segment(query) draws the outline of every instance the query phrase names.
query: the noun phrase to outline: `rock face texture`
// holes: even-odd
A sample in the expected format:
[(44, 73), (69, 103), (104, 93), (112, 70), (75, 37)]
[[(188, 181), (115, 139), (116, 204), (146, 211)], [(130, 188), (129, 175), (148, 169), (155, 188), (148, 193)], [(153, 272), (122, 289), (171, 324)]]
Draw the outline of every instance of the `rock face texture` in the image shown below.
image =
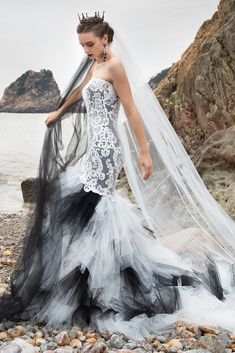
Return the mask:
[(229, 128), (235, 124), (235, 0), (221, 0), (217, 10), (210, 20), (205, 21), (197, 33), (194, 41), (182, 55), (180, 60), (170, 69), (166, 77), (162, 80), (154, 91), (186, 149), (188, 153), (192, 156), (200, 145), (211, 135), (217, 131)]
[(36, 201), (37, 184), (37, 180), (39, 180), (35, 177), (36, 178), (28, 178), (22, 181), (21, 184), (21, 188), (24, 202), (28, 202), (32, 203)]
[(9, 85), (4, 91), (3, 97), (0, 102), (0, 112), (25, 113), (42, 113), (49, 112), (55, 109), (60, 97), (60, 91), (57, 84), (54, 79), (52, 72), (48, 70), (43, 69), (38, 72), (30, 70), (27, 71), (22, 75), (14, 82)]
[(219, 203), (229, 214), (235, 221), (235, 125), (234, 127), (219, 131), (210, 136), (205, 142), (197, 151), (195, 155), (195, 161), (196, 167), (206, 186), (213, 196)]
[(182, 55), (179, 61), (174, 64), (165, 77), (153, 90), (159, 100), (171, 123), (207, 187), (213, 196), (228, 213), (235, 220), (235, 100), (235, 0), (221, 0), (212, 18), (204, 22), (195, 37), (194, 41)]

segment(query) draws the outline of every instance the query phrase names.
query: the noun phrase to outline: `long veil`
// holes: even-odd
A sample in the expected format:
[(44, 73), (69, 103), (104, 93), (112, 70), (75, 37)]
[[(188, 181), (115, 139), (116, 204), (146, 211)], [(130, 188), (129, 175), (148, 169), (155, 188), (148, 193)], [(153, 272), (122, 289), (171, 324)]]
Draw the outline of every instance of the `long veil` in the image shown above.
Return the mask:
[(154, 168), (153, 173), (146, 182), (142, 176), (138, 165), (139, 159), (139, 148), (131, 126), (122, 107), (119, 117), (120, 134), (125, 151), (125, 171), (129, 184), (136, 199), (141, 208), (146, 221), (155, 238), (171, 248), (185, 258), (194, 262), (198, 269), (205, 263), (200, 261), (207, 258), (209, 254), (225, 263), (232, 265), (234, 261), (235, 249), (235, 223), (225, 211), (210, 194), (161, 106), (149, 85), (145, 81), (136, 60), (132, 58), (118, 30), (115, 27), (115, 37), (113, 50), (123, 63), (131, 86), (135, 103), (142, 119), (150, 147), (151, 156), (153, 160)]
[[(210, 194), (185, 150), (153, 92), (142, 76), (141, 71), (129, 52), (117, 29), (113, 26), (115, 32), (113, 48), (114, 53), (121, 59), (129, 79), (135, 103), (141, 116), (149, 143), (154, 166), (154, 173), (145, 182), (139, 168), (139, 148), (131, 126), (121, 106), (118, 119), (120, 136), (124, 149), (124, 169), (130, 186), (137, 203), (143, 214), (143, 220), (156, 240), (179, 254), (186, 263), (192, 264), (195, 272), (205, 274), (208, 264), (212, 264), (211, 273), (216, 274), (212, 267), (220, 267), (223, 272), (222, 285), (228, 289), (233, 290), (234, 284), (228, 274), (232, 274), (235, 251), (235, 223)], [(59, 279), (59, 270), (63, 254), (63, 228), (60, 222), (60, 218), (65, 212), (69, 213), (68, 202), (70, 190), (68, 186), (66, 196), (59, 182), (61, 173), (70, 166), (79, 165), (85, 155), (87, 147), (87, 114), (84, 102), (82, 98), (64, 113), (60, 120), (47, 128), (43, 143), (38, 172), (36, 203), (32, 208), (22, 252), (11, 278), (11, 292), (0, 298), (0, 318), (12, 318), (13, 314), (21, 313), (33, 299), (36, 313), (39, 309), (37, 305), (50, 294), (50, 286), (56, 284)], [(83, 59), (62, 93), (55, 110), (59, 108), (75, 88), (79, 86), (93, 62), (85, 54)], [(44, 243), (54, 250), (54, 256), (48, 259), (42, 247)], [(205, 282), (213, 280), (210, 274), (204, 278)], [(51, 231), (47, 233), (46, 225), (49, 221)], [(45, 265), (49, 267), (51, 271), (46, 271)]]

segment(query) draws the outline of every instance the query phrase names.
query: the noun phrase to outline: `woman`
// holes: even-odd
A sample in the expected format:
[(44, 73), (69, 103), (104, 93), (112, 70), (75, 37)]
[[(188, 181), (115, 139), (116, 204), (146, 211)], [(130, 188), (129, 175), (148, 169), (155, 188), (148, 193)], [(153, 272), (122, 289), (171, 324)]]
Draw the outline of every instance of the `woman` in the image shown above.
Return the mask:
[[(102, 331), (121, 332), (132, 338), (141, 338), (164, 328), (179, 318), (187, 318), (215, 323), (214, 319), (230, 328), (235, 324), (235, 308), (229, 305), (230, 315), (223, 301), (225, 297), (217, 268), (212, 255), (220, 254), (212, 240), (205, 237), (205, 228), (184, 227), (184, 231), (172, 233), (170, 246), (165, 239), (162, 244), (153, 237), (156, 227), (151, 218), (144, 218), (137, 205), (130, 202), (120, 189), (116, 188), (117, 179), (122, 167), (135, 166), (136, 155), (127, 153), (126, 147), (139, 152), (133, 139), (137, 138), (140, 150), (138, 167), (144, 181), (156, 180), (153, 171), (153, 162), (150, 151), (150, 139), (146, 136), (143, 123), (133, 98), (128, 78), (122, 62), (110, 49), (114, 32), (104, 18), (96, 14), (92, 17), (82, 17), (77, 29), (79, 41), (88, 57), (80, 66), (58, 106), (46, 119), (47, 129), (40, 161), (37, 200), (25, 240), (23, 253), (13, 274), (11, 284), (11, 293), (0, 298), (0, 318), (17, 318), (25, 316), (33, 321), (44, 322), (51, 327), (58, 328), (65, 324), (77, 324)], [(134, 134), (127, 129), (128, 136), (119, 131), (118, 120), (121, 103)], [(160, 212), (154, 216), (160, 224), (173, 226), (176, 222), (172, 211), (172, 223)], [(184, 243), (177, 249), (175, 239), (179, 242), (190, 232), (190, 244)], [(194, 257), (194, 251), (200, 245), (203, 236), (205, 248)], [(154, 208), (153, 199), (148, 197), (148, 207)], [(158, 173), (158, 184), (162, 175), (166, 179), (165, 168), (163, 173)], [(138, 183), (133, 183), (133, 190), (141, 190)], [(160, 207), (165, 211), (165, 206), (169, 207), (169, 202), (163, 202)], [(178, 200), (174, 199), (174, 209), (179, 207)], [(222, 269), (227, 269), (230, 264), (224, 263)], [(172, 198), (175, 191), (170, 183)], [(152, 228), (142, 224), (146, 220)], [(133, 173), (134, 168), (129, 175), (131, 182)], [(148, 208), (146, 214), (152, 216)], [(179, 229), (179, 221), (175, 229)]]
[[(46, 124), (47, 126), (57, 121), (66, 111), (69, 107), (81, 99), (84, 86), (92, 79), (97, 77), (107, 81), (114, 87), (123, 107), (124, 107), (126, 115), (131, 123), (139, 142), (141, 154), (140, 157), (140, 168), (141, 172), (145, 172), (144, 177), (145, 181), (152, 174), (153, 166), (146, 137), (144, 133), (144, 129), (141, 123), (141, 120), (133, 99), (129, 82), (124, 68), (120, 60), (113, 53), (109, 45), (112, 41), (113, 35), (113, 29), (107, 25), (106, 26), (94, 28), (94, 31), (87, 32), (83, 32), (84, 25), (80, 24), (78, 27), (78, 33), (79, 41), (88, 57), (92, 59), (95, 62), (87, 73), (85, 78), (69, 97), (63, 105), (56, 111), (51, 113), (46, 120)], [(106, 32), (101, 38), (98, 33), (102, 33), (108, 31)]]

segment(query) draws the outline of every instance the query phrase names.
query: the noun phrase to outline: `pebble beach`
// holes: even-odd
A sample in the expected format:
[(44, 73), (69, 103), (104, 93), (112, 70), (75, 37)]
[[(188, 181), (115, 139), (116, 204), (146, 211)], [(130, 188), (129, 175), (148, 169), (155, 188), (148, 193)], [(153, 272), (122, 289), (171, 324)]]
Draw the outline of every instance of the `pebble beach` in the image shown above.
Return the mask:
[[(40, 352), (50, 353), (54, 352), (61, 353), (109, 353), (115, 352), (120, 353), (158, 353), (180, 353), (184, 352), (197, 353), (228, 353), (235, 352), (235, 333), (216, 327), (196, 325), (190, 322), (184, 321), (177, 321), (166, 332), (157, 333), (148, 337), (144, 340), (130, 340), (122, 334), (115, 332), (97, 332), (86, 329), (82, 329), (77, 326), (69, 326), (59, 330), (50, 330), (41, 323), (32, 326), (28, 320), (15, 322), (4, 319), (0, 324), (0, 353), (42, 353)], [(10, 277), (21, 251), (24, 236), (29, 214), (26, 209), (13, 213), (0, 214), (0, 294), (10, 291)]]
[(82, 330), (76, 326), (71, 326), (61, 330), (51, 330), (47, 329), (42, 325), (31, 325), (26, 321), (16, 323), (5, 320), (0, 325), (0, 352), (5, 353), (14, 353), (18, 352), (29, 353), (38, 353), (42, 352), (49, 353), (55, 352), (60, 353), (101, 353), (105, 352), (114, 353), (129, 353), (133, 352), (140, 353), (154, 352), (165, 353), (180, 353), (184, 352), (193, 353), (229, 353), (235, 351), (235, 335), (225, 331), (210, 327), (197, 326), (185, 321), (177, 321), (169, 331), (162, 334), (151, 335), (144, 340), (133, 340), (127, 339), (124, 335), (116, 333), (110, 333)]

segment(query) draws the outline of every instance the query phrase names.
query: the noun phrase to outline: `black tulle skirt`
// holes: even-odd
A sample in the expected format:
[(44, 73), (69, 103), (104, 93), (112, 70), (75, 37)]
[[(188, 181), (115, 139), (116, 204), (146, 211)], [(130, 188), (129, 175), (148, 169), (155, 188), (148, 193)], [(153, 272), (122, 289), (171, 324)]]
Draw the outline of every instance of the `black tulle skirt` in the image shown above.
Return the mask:
[(39, 217), (37, 213), (31, 219), (25, 239), (21, 256), (11, 278), (11, 293), (0, 297), (0, 319), (6, 318), (11, 320), (28, 319), (32, 322), (42, 322), (48, 327), (59, 328), (72, 324), (108, 332), (121, 332), (130, 337), (140, 338), (165, 328), (178, 318), (196, 318), (194, 298), (197, 298), (197, 307), (205, 304), (205, 299), (220, 307), (223, 297), (223, 292), (215, 265), (211, 261), (207, 273), (201, 274), (196, 273), (189, 264), (183, 263), (181, 258), (172, 251), (159, 243), (143, 223), (143, 218), (138, 207), (127, 198), (123, 191), (116, 189), (112, 195), (106, 195), (91, 191), (84, 191), (84, 184), (79, 178), (75, 167), (68, 167), (55, 179), (48, 190), (49, 201), (40, 218), (41, 222), (37, 223)]

